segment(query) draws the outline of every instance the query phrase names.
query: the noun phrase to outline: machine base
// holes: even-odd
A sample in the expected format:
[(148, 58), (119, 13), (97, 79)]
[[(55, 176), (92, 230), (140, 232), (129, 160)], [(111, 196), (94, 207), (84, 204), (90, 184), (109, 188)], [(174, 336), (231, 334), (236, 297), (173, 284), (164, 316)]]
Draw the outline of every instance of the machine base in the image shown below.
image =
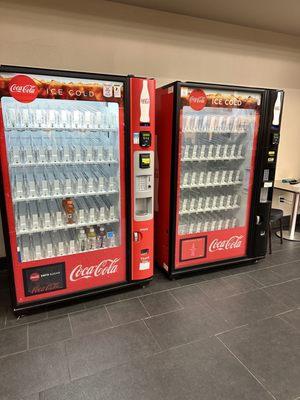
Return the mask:
[(44, 308), (55, 305), (60, 306), (85, 300), (89, 298), (98, 296), (103, 297), (107, 294), (111, 294), (115, 292), (123, 293), (128, 288), (132, 289), (136, 287), (142, 287), (148, 285), (153, 278), (152, 277), (147, 279), (143, 280), (127, 282), (122, 283), (109, 287), (101, 288), (97, 288), (85, 292), (75, 293), (72, 295), (68, 295), (55, 298), (52, 298), (48, 300), (43, 300), (39, 302), (31, 303), (27, 304), (13, 304), (13, 311), (16, 316), (20, 316), (35, 312), (39, 309)]
[(230, 266), (234, 267), (235, 266), (237, 267), (241, 265), (253, 264), (265, 258), (265, 256), (257, 256), (252, 258), (246, 258), (232, 259), (220, 262), (217, 262), (205, 265), (197, 265), (190, 267), (169, 271), (162, 267), (156, 264), (158, 268), (164, 272), (170, 280), (174, 280), (174, 279), (183, 275), (194, 274), (202, 272), (208, 272), (208, 270), (218, 269), (225, 269)]

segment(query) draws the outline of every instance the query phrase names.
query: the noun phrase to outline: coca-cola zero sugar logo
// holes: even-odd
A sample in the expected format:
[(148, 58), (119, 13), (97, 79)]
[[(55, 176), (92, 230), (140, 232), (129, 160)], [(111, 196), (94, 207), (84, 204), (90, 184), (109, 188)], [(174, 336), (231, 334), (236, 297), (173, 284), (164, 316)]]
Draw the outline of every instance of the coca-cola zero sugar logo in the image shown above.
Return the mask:
[(214, 252), (218, 251), (231, 250), (236, 249), (241, 247), (242, 243), (243, 235), (235, 235), (233, 236), (232, 236), (228, 239), (222, 240), (214, 239), (210, 244), (209, 248), (209, 252)]
[(189, 103), (192, 109), (199, 111), (203, 109), (206, 105), (207, 101), (207, 99), (206, 95), (203, 90), (199, 89), (192, 91), (189, 98)]
[(12, 97), (16, 99), (16, 100), (20, 102), (27, 103), (31, 102), (36, 99), (36, 98), (38, 94), (38, 88), (35, 82), (30, 77), (23, 75), (17, 75), (10, 80), (9, 87), (9, 91)]
[(40, 280), (40, 274), (37, 272), (33, 272), (30, 276), (29, 278), (31, 280), (29, 281), (36, 282)]
[(74, 282), (83, 279), (97, 278), (101, 276), (110, 275), (114, 274), (118, 272), (118, 262), (120, 261), (119, 257), (114, 259), (109, 259), (101, 261), (99, 264), (91, 266), (84, 267), (80, 264), (73, 269), (70, 274), (70, 280)]

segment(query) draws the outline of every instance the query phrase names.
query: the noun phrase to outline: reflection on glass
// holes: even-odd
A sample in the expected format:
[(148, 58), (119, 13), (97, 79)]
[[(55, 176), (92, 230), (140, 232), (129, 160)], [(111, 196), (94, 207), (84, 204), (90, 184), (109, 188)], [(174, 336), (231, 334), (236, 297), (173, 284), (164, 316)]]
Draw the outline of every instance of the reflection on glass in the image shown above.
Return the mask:
[(33, 103), (23, 104), (9, 97), (1, 99), (4, 118), (4, 124), (16, 229), (19, 261), (29, 261), (92, 250), (118, 246), (120, 238), (120, 195), (119, 136), (119, 107), (116, 103), (74, 101), (70, 100), (36, 99)]
[(178, 233), (182, 235), (194, 233), (227, 229), (245, 225), (246, 221), (247, 202), (249, 190), (249, 174), (251, 162), (254, 132), (256, 115), (255, 110), (250, 109), (218, 108), (208, 107), (198, 112), (188, 106), (184, 106), (182, 112), (182, 138), (180, 156), (180, 177), (179, 216)]

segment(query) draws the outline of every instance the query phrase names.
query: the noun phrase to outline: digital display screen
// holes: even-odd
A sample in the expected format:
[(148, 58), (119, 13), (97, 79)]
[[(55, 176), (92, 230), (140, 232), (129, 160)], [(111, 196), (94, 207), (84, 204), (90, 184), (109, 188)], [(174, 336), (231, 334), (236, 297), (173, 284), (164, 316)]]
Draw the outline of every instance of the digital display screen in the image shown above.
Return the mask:
[(148, 153), (144, 153), (146, 154), (140, 154), (140, 167), (141, 169), (150, 168), (150, 154)]
[(55, 264), (37, 267), (29, 268), (23, 270), (23, 277), (25, 293), (26, 296), (29, 296), (61, 290), (66, 288), (66, 284), (65, 267), (64, 263)]
[(140, 132), (139, 143), (141, 147), (150, 147), (151, 145), (151, 134), (150, 132), (142, 131)]

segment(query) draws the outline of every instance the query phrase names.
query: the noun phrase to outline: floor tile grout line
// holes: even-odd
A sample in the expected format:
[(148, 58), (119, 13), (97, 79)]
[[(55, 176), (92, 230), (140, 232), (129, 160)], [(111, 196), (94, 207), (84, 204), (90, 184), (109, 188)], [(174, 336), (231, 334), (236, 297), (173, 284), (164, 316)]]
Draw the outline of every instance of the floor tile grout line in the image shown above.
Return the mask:
[(216, 336), (217, 340), (221, 341), (220, 342), (230, 353), (248, 372), (263, 388), (274, 400), (278, 400), (271, 391), (267, 388), (265, 386), (256, 376), (240, 359), (237, 355), (236, 356), (232, 350), (222, 341), (220, 337)]
[(182, 306), (182, 308), (177, 309), (169, 311), (164, 312), (159, 314), (151, 315), (148, 317), (141, 319), (143, 320), (147, 320), (158, 317), (173, 313), (184, 310), (185, 309), (190, 307), (186, 307)]
[[(259, 287), (254, 288), (244, 291), (240, 292), (227, 296), (226, 296), (219, 298), (216, 299), (212, 298), (209, 297), (210, 300), (215, 301), (221, 301), (221, 300), (230, 298), (244, 294), (249, 293), (260, 290), (263, 290), (267, 295), (268, 293), (263, 289), (265, 289), (287, 283), (299, 280), (300, 278), (299, 276), (298, 278), (294, 278), (290, 280), (282, 282), (276, 284), (268, 285), (263, 285)], [(286, 304), (280, 303), (284, 305)], [(196, 285), (199, 286), (199, 284)], [(271, 296), (269, 295), (268, 295), (269, 297)], [(202, 291), (203, 293), (203, 288)], [(207, 294), (206, 296), (208, 296)]]
[(178, 300), (171, 291), (170, 289), (169, 293), (172, 298), (176, 301), (181, 308), (179, 309), (183, 309), (185, 307), (184, 304), (181, 303), (179, 299)]
[(163, 350), (162, 347), (154, 335), (151, 329), (147, 324), (145, 320), (143, 320), (143, 323), (147, 330), (150, 334), (150, 335), (154, 341), (157, 345), (160, 350)]
[(151, 318), (151, 315), (148, 311), (140, 298), (138, 297), (139, 302), (143, 308), (146, 312), (149, 318), (150, 316)]
[(104, 308), (112, 325), (113, 327), (114, 324), (111, 316), (108, 309), (107, 305), (104, 305)]
[[(0, 355), (0, 360), (10, 356), (18, 354), (24, 353), (28, 351), (36, 350), (51, 346), (58, 343), (63, 343), (66, 345), (67, 342), (73, 339), (76, 339), (81, 337), (88, 336), (102, 332), (107, 331), (111, 329), (129, 325), (138, 322), (143, 322), (146, 326), (155, 340), (157, 342), (151, 330), (146, 323), (147, 320), (151, 318), (158, 316), (156, 314), (155, 316), (151, 316), (144, 319), (139, 319), (125, 323), (125, 324), (114, 325), (110, 327), (91, 332), (86, 335), (81, 335), (67, 338), (62, 340), (47, 344), (33, 347), (28, 350), (22, 350), (17, 352), (11, 353), (1, 356)], [(213, 337), (217, 335), (222, 335), (220, 334), (225, 333), (250, 325), (246, 324), (244, 325), (240, 325), (232, 328), (223, 332), (219, 332), (213, 335), (209, 335), (208, 337)], [(203, 338), (199, 339), (196, 339), (186, 343), (183, 343), (179, 345), (170, 347), (165, 350), (171, 349), (188, 344), (194, 343), (203, 340)], [(277, 317), (277, 315), (272, 315), (267, 317), (253, 321), (252, 322), (256, 322)], [(183, 309), (179, 310), (175, 310), (168, 312), (160, 314), (158, 315), (163, 315), (172, 313), (183, 310)], [(228, 322), (223, 318), (225, 322), (229, 323)], [(217, 310), (211, 309), (215, 312)], [(160, 349), (162, 347), (159, 345)]]
[(27, 342), (27, 350), (29, 350), (29, 325), (27, 325), (26, 328)]
[[(263, 287), (258, 287), (245, 291), (239, 292), (231, 295), (218, 298), (214, 298), (210, 297), (205, 293), (204, 293), (209, 300), (214, 302), (221, 301), (226, 299), (231, 298), (245, 294), (257, 291), (263, 289)], [(203, 288), (202, 291), (203, 293)]]
[(221, 332), (219, 332), (213, 335), (216, 337), (218, 337), (218, 336), (226, 333), (231, 332), (235, 330), (249, 326), (249, 323), (241, 325), (240, 325), (229, 329)]
[(4, 324), (4, 328), (8, 327), (7, 326), (7, 316), (9, 309), (8, 307), (6, 310)]
[(65, 356), (65, 358), (67, 366), (70, 383), (72, 381), (71, 372), (69, 358), (67, 348), (67, 342), (65, 339), (64, 343), (64, 347), (63, 345)]
[(265, 285), (261, 288), (267, 288), (276, 286), (287, 283), (295, 281), (300, 280), (300, 276), (298, 277), (292, 278), (285, 281), (280, 282), (273, 284), (267, 285)]
[(28, 351), (33, 350), (31, 349), (27, 350), (27, 349), (23, 350), (22, 350), (10, 353), (3, 355), (0, 356), (0, 360), (4, 359), (8, 357), (20, 354), (25, 353)]
[(286, 320), (282, 317), (280, 316), (282, 315), (276, 315), (277, 319), (278, 318), (290, 327), (298, 332), (299, 332), (299, 329), (293, 325), (293, 324)]
[(257, 287), (250, 289), (244, 290), (230, 295), (222, 296), (224, 297), (213, 298), (209, 296), (205, 293), (201, 287), (200, 288), (204, 294), (208, 297), (209, 300), (214, 301), (219, 301), (224, 299), (231, 298), (237, 296), (255, 291), (264, 288), (262, 287)]
[(10, 353), (0, 356), (0, 360), (13, 355), (24, 353), (28, 351), (36, 350), (44, 348), (49, 347), (58, 343), (65, 343), (71, 340), (86, 336), (88, 336), (102, 332), (107, 331), (111, 329), (123, 326), (126, 326), (133, 323), (144, 321), (140, 319), (137, 320), (131, 321), (126, 323), (112, 326), (102, 329), (87, 333), (87, 334), (71, 337), (66, 338), (62, 340), (59, 340), (49, 343), (32, 347), (27, 350), (21, 350), (16, 352)]
[[(262, 289), (267, 296), (273, 301), (276, 303), (286, 307), (290, 307), (291, 306), (285, 303), (281, 300), (277, 299), (277, 297), (273, 296), (272, 295), (268, 293), (266, 289), (267, 289), (271, 286), (266, 287), (262, 288)], [(293, 300), (288, 294), (288, 298), (292, 301)], [(276, 286), (278, 285), (273, 285)]]
[[(261, 285), (263, 286), (261, 287), (265, 287), (265, 285), (256, 278), (251, 276), (251, 280), (252, 278), (253, 280)], [(248, 276), (255, 273), (256, 272), (265, 271), (263, 270), (258, 270), (254, 271), (248, 272)], [(272, 270), (271, 272), (273, 272)]]
[[(204, 338), (200, 338), (184, 343), (166, 348), (162, 348), (158, 343), (160, 349), (159, 351), (148, 354), (143, 357), (145, 359), (151, 358), (151, 357), (165, 353), (169, 351), (172, 351), (182, 347), (186, 346), (203, 341), (210, 338), (211, 339), (215, 337), (214, 335), (209, 335), (208, 337)], [(129, 362), (127, 361), (121, 363), (117, 365), (119, 366), (125, 365)], [(86, 376), (87, 377), (96, 376), (97, 372), (94, 373)], [(81, 379), (85, 377), (80, 378), (71, 379), (71, 382)], [(151, 335), (153, 336), (152, 332), (146, 323), (146, 327), (150, 330)], [(58, 385), (56, 385), (52, 387), (56, 387)], [(158, 341), (154, 338), (156, 342)], [(274, 398), (273, 396), (273, 399), (278, 400)]]
[[(259, 286), (255, 287), (258, 288), (262, 286), (262, 284), (261, 283), (254, 279), (250, 276), (250, 273), (253, 273), (255, 271), (250, 272), (246, 272), (243, 274), (240, 275), (244, 275), (252, 281), (257, 285), (257, 284), (261, 286)], [(234, 279), (237, 275), (238, 274), (235, 274), (231, 276), (229, 275), (230, 276), (225, 276), (221, 278), (221, 279), (225, 281), (230, 279)], [(234, 288), (234, 286), (229, 281), (229, 285)]]
[(74, 336), (73, 328), (70, 316), (70, 314), (66, 314), (68, 315), (68, 319), (70, 327), (71, 333), (71, 337), (75, 337)]
[(290, 308), (290, 309), (277, 314), (275, 315), (278, 317), (280, 317), (284, 315), (293, 311), (297, 310), (297, 306), (296, 306), (292, 308)]

